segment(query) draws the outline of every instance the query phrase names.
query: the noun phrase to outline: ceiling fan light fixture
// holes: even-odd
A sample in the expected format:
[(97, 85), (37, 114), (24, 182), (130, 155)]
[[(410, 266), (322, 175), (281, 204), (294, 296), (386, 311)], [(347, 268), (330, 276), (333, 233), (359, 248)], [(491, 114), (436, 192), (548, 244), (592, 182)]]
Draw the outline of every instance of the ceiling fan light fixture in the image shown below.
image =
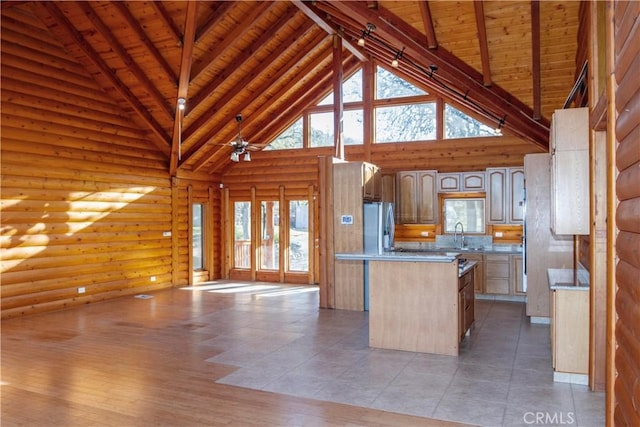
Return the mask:
[(185, 110), (186, 106), (186, 99), (181, 97), (177, 99), (177, 101), (178, 109), (182, 111)]
[(230, 156), (230, 159), (235, 162), (239, 162), (239, 154), (235, 151), (233, 151)]
[(244, 155), (244, 161), (246, 162), (250, 162), (251, 160), (251, 156), (249, 152), (247, 150)]

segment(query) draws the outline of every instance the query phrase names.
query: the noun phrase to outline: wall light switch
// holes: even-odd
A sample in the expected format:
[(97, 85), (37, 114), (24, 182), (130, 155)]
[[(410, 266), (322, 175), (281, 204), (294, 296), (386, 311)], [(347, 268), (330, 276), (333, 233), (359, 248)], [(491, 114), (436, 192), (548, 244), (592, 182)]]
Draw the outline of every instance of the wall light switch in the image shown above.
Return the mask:
[(421, 234), (422, 237), (427, 237), (429, 236), (429, 232), (427, 231), (422, 231)]
[(155, 282), (156, 280), (156, 276), (150, 276), (150, 280), (151, 282)]
[(503, 233), (501, 232), (495, 232), (495, 237), (503, 237)]
[(353, 215), (341, 215), (341, 224), (344, 225), (353, 225)]
[(82, 294), (86, 292), (86, 288), (84, 287), (80, 287), (76, 290), (78, 290), (78, 294)]
[(163, 233), (163, 237), (170, 237), (172, 233), (170, 232), (172, 231), (164, 231)]

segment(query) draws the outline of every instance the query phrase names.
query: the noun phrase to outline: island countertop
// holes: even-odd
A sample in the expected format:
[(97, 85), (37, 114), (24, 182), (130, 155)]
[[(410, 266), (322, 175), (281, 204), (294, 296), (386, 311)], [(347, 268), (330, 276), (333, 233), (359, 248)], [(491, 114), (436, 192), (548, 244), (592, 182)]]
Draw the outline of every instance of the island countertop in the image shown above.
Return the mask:
[(454, 261), (462, 254), (459, 252), (448, 252), (444, 251), (422, 252), (388, 251), (380, 254), (376, 253), (336, 253), (335, 258), (341, 260), (385, 261), (425, 262), (440, 262), (449, 263)]

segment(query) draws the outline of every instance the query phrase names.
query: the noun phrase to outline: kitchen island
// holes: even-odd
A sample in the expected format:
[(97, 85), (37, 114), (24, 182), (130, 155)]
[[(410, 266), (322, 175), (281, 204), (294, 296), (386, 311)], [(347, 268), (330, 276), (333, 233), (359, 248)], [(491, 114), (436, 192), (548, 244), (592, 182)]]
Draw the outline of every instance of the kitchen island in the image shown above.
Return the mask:
[(464, 336), (473, 322), (473, 276), (476, 262), (469, 262), (460, 268), (458, 262), (460, 253), (452, 252), (442, 252), (425, 254), (402, 252), (386, 252), (382, 254), (336, 254), (336, 259), (368, 261), (369, 301), (369, 343), (371, 347), (458, 356), (460, 339)]

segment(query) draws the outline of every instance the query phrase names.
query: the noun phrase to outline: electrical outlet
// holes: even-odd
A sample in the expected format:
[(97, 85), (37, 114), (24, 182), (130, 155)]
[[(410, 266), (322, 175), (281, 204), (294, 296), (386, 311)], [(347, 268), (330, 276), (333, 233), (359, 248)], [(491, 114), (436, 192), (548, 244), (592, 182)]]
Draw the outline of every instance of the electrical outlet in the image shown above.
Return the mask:
[(78, 294), (82, 294), (86, 292), (86, 288), (84, 287), (78, 287), (77, 292), (78, 290)]
[(495, 232), (495, 237), (503, 237), (503, 233), (501, 232)]
[(151, 276), (150, 279), (151, 282), (155, 282), (156, 280), (156, 276)]
[(427, 231), (422, 231), (421, 234), (422, 237), (427, 237), (429, 236), (429, 232)]
[(172, 233), (170, 232), (172, 231), (164, 231), (163, 233), (163, 237), (170, 237)]

